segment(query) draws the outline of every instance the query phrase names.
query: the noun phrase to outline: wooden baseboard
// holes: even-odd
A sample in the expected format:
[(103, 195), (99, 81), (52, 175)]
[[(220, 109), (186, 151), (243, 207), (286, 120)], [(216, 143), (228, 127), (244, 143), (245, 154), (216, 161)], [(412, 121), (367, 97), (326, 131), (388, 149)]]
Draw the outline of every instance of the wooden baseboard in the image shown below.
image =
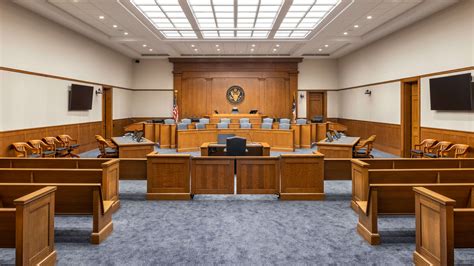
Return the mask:
[(50, 253), (47, 257), (37, 264), (37, 265), (42, 266), (52, 266), (56, 265), (57, 255), (57, 253), (55, 249), (54, 251)]
[(325, 198), (325, 194), (323, 193), (281, 193), (280, 196), (280, 200), (324, 200)]
[(146, 198), (148, 200), (191, 200), (192, 198), (190, 193), (147, 193)]
[(374, 234), (368, 231), (362, 224), (358, 223), (357, 228), (357, 232), (371, 245), (379, 245), (380, 243), (380, 234)]
[(113, 229), (113, 223), (111, 222), (103, 228), (100, 232), (96, 233), (92, 233), (91, 238), (91, 243), (94, 244), (99, 244), (102, 242), (112, 233)]

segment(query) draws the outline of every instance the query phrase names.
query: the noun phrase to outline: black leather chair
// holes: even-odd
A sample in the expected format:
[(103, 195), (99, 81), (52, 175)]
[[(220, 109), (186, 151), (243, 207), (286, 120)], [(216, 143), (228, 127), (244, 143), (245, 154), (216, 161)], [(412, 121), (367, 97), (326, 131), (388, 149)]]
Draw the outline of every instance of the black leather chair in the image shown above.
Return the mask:
[(237, 137), (230, 137), (232, 138), (227, 138), (226, 143), (226, 155), (229, 156), (245, 156), (246, 152), (246, 140), (245, 138)]
[(313, 116), (313, 118), (311, 120), (312, 123), (323, 123), (324, 119), (324, 117), (322, 116)]
[(218, 144), (227, 144), (227, 139), (233, 137), (235, 137), (235, 134), (218, 134)]

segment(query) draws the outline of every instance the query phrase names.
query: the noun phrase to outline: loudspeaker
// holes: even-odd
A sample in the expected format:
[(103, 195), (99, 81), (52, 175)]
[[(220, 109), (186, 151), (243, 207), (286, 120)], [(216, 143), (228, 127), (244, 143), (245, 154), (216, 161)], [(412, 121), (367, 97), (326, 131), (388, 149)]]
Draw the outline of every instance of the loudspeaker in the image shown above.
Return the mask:
[(140, 62), (140, 60), (136, 59), (135, 62), (137, 64), (141, 63)]

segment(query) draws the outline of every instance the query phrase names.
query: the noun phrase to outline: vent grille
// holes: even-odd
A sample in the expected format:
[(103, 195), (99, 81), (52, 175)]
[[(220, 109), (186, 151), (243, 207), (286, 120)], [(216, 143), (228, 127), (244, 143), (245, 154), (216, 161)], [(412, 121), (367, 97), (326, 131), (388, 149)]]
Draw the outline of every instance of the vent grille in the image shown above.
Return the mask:
[(304, 54), (301, 56), (330, 56), (330, 54), (323, 54), (319, 53), (315, 53), (313, 54)]
[(192, 57), (274, 57), (283, 56), (288, 57), (291, 55), (289, 54), (242, 54), (238, 53), (240, 54), (181, 54), (181, 56)]
[(169, 57), (169, 54), (143, 54), (140, 56), (147, 57), (154, 57), (158, 56), (163, 57)]

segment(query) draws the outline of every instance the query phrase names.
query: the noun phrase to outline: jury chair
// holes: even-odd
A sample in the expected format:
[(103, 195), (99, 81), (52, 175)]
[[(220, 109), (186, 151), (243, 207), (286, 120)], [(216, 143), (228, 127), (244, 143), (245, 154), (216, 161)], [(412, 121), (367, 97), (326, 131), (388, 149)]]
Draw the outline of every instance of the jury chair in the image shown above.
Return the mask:
[(354, 148), (353, 157), (356, 158), (374, 158), (374, 157), (371, 153), (373, 149), (373, 144), (376, 138), (376, 135), (373, 135), (368, 138), (364, 140), (359, 141), (359, 142)]
[(34, 153), (34, 148), (30, 146), (27, 142), (16, 142), (11, 144), (11, 148), (14, 150), (16, 157), (22, 157), (26, 158), (28, 157), (33, 158), (37, 158), (41, 157), (40, 154)]
[(177, 126), (177, 130), (186, 130), (188, 129), (188, 125), (190, 124), (185, 123), (181, 122), (183, 123), (178, 123)]
[(35, 154), (40, 154), (40, 157), (54, 158), (56, 154), (56, 152), (52, 146), (47, 144), (41, 140), (37, 140), (39, 139), (35, 140), (29, 140), (28, 143), (34, 148), (35, 152)]
[(290, 119), (286, 118), (281, 118), (279, 121), (280, 124), (290, 124)]
[(220, 123), (224, 123), (229, 124), (231, 123), (231, 119), (229, 118), (221, 118), (220, 121)]
[(172, 125), (175, 124), (175, 120), (173, 119), (165, 119), (164, 122), (164, 124), (168, 125)]
[(446, 141), (441, 141), (431, 147), (426, 149), (426, 152), (423, 153), (423, 157), (426, 158), (440, 158), (442, 153), (446, 151), (452, 144), (452, 142)]
[(449, 148), (444, 151), (441, 152), (441, 157), (464, 158), (466, 158), (469, 152), (469, 145), (465, 144), (454, 144)]
[(204, 123), (196, 123), (195, 125), (196, 129), (201, 130), (206, 129), (206, 124)]
[(272, 129), (272, 123), (265, 123), (265, 122), (261, 124), (261, 128), (264, 129)]
[(62, 142), (61, 142), (55, 137), (44, 137), (43, 140), (46, 144), (50, 146), (50, 149), (55, 151), (55, 157), (64, 157), (67, 153), (67, 148), (63, 146)]
[(284, 123), (279, 123), (279, 129), (285, 130), (289, 130), (290, 128), (290, 124)]
[(210, 119), (206, 118), (200, 118), (199, 121), (199, 123), (204, 124), (209, 124), (210, 123)]
[(95, 135), (95, 138), (97, 142), (100, 153), (97, 157), (100, 158), (117, 158), (119, 157), (118, 153), (118, 149), (116, 145), (99, 135)]
[(263, 123), (268, 123), (272, 124), (273, 122), (273, 118), (264, 118), (263, 121)]
[(246, 122), (247, 123), (240, 123), (240, 128), (246, 129), (250, 129), (252, 127), (250, 123)]
[(191, 124), (192, 120), (188, 118), (185, 118), (181, 120), (181, 123), (184, 124)]
[(65, 147), (67, 151), (66, 155), (65, 156), (78, 158), (81, 157), (73, 152), (78, 149), (80, 145), (76, 142), (78, 141), (74, 139), (70, 136), (68, 135), (59, 135), (57, 137), (60, 142), (62, 142), (63, 147)]
[(307, 120), (303, 118), (300, 118), (296, 120), (296, 124), (299, 125), (303, 125), (307, 123)]
[(241, 124), (244, 123), (250, 123), (250, 119), (248, 118), (240, 118), (240, 120), (239, 120)]
[(422, 158), (424, 153), (428, 151), (426, 150), (439, 142), (438, 141), (434, 139), (424, 139), (421, 143), (417, 144), (414, 145), (414, 149), (411, 150), (411, 158)]
[(244, 156), (247, 150), (246, 149), (246, 140), (245, 138), (237, 137), (231, 137), (226, 139), (226, 155), (229, 156)]
[(229, 125), (228, 123), (221, 122), (217, 124), (217, 128), (220, 129), (226, 129), (230, 126)]

